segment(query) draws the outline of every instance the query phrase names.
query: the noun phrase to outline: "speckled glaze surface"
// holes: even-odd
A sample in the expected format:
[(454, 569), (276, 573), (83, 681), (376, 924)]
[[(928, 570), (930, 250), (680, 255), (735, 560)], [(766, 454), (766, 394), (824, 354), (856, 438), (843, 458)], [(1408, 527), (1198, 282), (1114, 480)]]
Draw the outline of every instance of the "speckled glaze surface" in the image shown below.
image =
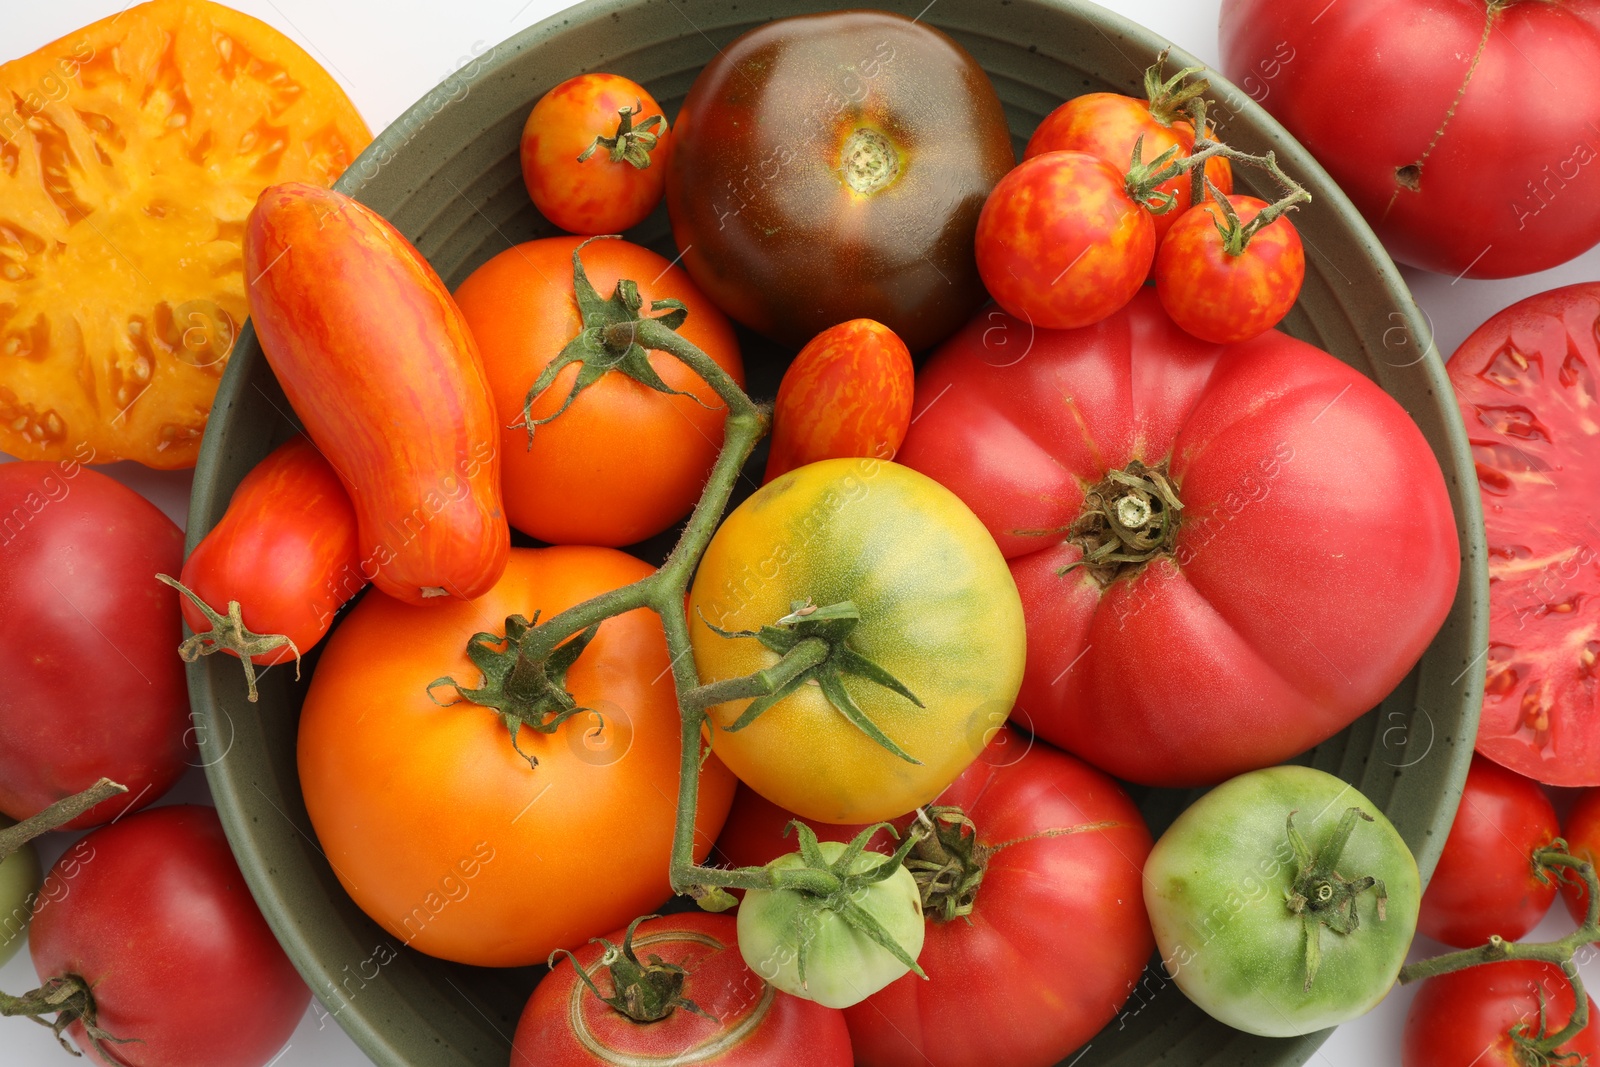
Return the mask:
[[(1435, 449), (1451, 491), (1463, 553), (1462, 580), (1451, 615), (1420, 664), (1378, 708), (1300, 759), (1350, 781), (1383, 808), (1415, 853), (1424, 876), (1432, 872), (1457, 804), (1477, 723), (1487, 631), (1487, 581), (1478, 493), (1463, 428), (1427, 326), (1377, 240), (1319, 166), (1266, 114), (1219, 76), (1212, 75), (1215, 118), (1232, 144), (1251, 152), (1272, 149), (1316, 198), (1295, 216), (1309, 254), (1305, 291), (1283, 326), (1367, 373), (1405, 406)], [(314, 655), (298, 683), (289, 668), (267, 672), (258, 704), (249, 704), (237, 662), (218, 655), (189, 666), (191, 694), (213, 794), (243, 870), (271, 924), (326, 1009), (384, 1067), (505, 1067), (517, 1017), (541, 970), (484, 970), (443, 963), (400, 947), (349, 901), (317, 845), (300, 796), (295, 763), (295, 724)], [(812, 0), (591, 0), (492, 48), (444, 82), (379, 136), (338, 185), (390, 218), (453, 287), (487, 259), (514, 243), (555, 232), (532, 208), (517, 166), (518, 135), (530, 105), (551, 86), (579, 72), (604, 69), (643, 82), (673, 117), (699, 69), (719, 47), (763, 20), (837, 6)], [(924, 19), (949, 33), (977, 58), (997, 86), (1018, 153), (1037, 122), (1064, 98), (1091, 91), (1139, 92), (1142, 71), (1166, 42), (1093, 4), (1056, 0), (892, 0), (873, 5)], [(1202, 1015), (1153, 965), (1123, 1011), (1073, 1062), (1080, 1067), (1174, 1065), (1293, 1065), (1307, 1061), (1326, 1034), (1277, 1041), (1240, 1034)], [(294, 430), (293, 416), (250, 330), (244, 331), (221, 385), (196, 472), (188, 533), (190, 548), (215, 524), (244, 473)], [(770, 397), (791, 354), (743, 332), (751, 391)], [(1134, 789), (1154, 832), (1162, 831), (1193, 793)], [(659, 209), (628, 236), (673, 257), (665, 210)], [(659, 558), (665, 540), (637, 548)]]

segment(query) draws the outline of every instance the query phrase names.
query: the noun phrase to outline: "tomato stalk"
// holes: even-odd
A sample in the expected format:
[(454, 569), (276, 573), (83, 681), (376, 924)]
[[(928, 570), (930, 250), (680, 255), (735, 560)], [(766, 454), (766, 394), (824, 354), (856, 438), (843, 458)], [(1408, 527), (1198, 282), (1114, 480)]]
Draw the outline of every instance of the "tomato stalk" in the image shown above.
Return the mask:
[[(67, 1042), (64, 1033), (73, 1023), (81, 1023), (90, 1044), (106, 1063), (123, 1063), (105, 1047), (105, 1043), (128, 1044), (138, 1039), (116, 1037), (98, 1025), (96, 1004), (87, 982), (78, 975), (51, 978), (38, 988), (20, 996), (13, 996), (0, 992), (0, 1016), (28, 1018), (50, 1028), (61, 1046), (75, 1056), (82, 1055)], [(47, 1022), (42, 1016), (54, 1014), (56, 1019)]]
[(571, 951), (561, 948), (551, 953), (547, 964), (553, 969), (564, 954), (570, 961), (578, 978), (598, 1000), (638, 1023), (656, 1022), (669, 1017), (678, 1007), (713, 1020), (712, 1015), (681, 993), (688, 974), (682, 966), (665, 962), (653, 953), (647, 962), (640, 962), (634, 947), (635, 932), (641, 923), (660, 916), (646, 915), (634, 919), (626, 929), (622, 945), (618, 946), (605, 938), (592, 938), (589, 943), (603, 945), (605, 950), (594, 969), (606, 968), (614, 991), (610, 997), (604, 995)]
[(167, 574), (157, 572), (156, 579), (171, 587), (190, 600), (211, 624), (211, 629), (190, 634), (179, 646), (178, 653), (183, 662), (191, 663), (206, 655), (225, 650), (232, 652), (241, 659), (247, 682), (247, 700), (257, 702), (258, 696), (253, 658), (286, 647), (294, 654), (297, 680), (300, 675), (301, 651), (286, 634), (260, 634), (248, 629), (243, 622), (241, 603), (236, 600), (229, 601), (226, 615), (220, 614), (189, 588)]
[(1575, 884), (1580, 880), (1586, 891), (1587, 908), (1583, 922), (1566, 936), (1551, 942), (1535, 943), (1512, 942), (1495, 934), (1484, 945), (1422, 960), (1400, 969), (1398, 980), (1403, 984), (1447, 974), (1475, 966), (1510, 961), (1540, 961), (1560, 967), (1574, 994), (1574, 1009), (1565, 1026), (1553, 1033), (1546, 1032), (1542, 990), (1540, 996), (1541, 1010), (1537, 1028), (1521, 1022), (1509, 1031), (1520, 1061), (1531, 1067), (1582, 1062), (1583, 1057), (1556, 1051), (1583, 1030), (1589, 1022), (1588, 997), (1574, 958), (1578, 949), (1600, 940), (1600, 881), (1592, 864), (1566, 852), (1567, 843), (1559, 838), (1550, 845), (1533, 851), (1532, 857), (1536, 870), (1544, 877)]
[(31, 840), (47, 832), (60, 828), (109, 798), (127, 792), (127, 787), (106, 778), (102, 778), (85, 790), (57, 801), (33, 816), (5, 829), (0, 829), (0, 862)]

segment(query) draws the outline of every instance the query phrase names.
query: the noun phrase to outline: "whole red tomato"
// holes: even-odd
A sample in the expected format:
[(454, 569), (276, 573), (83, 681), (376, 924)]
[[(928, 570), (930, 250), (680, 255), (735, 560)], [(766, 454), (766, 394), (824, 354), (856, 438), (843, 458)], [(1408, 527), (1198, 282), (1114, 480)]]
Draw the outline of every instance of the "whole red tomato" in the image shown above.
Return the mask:
[(1554, 876), (1539, 877), (1531, 863), (1532, 852), (1551, 844), (1559, 832), (1555, 808), (1538, 784), (1475, 754), (1465, 784), (1461, 801), (1433, 877), (1422, 899), (1417, 929), (1425, 935), (1462, 949), (1483, 944), (1495, 933), (1508, 940), (1520, 940), (1544, 918), (1558, 889)]
[(980, 215), (977, 233), (977, 263), (984, 284), (1001, 308), (1035, 326), (1062, 330), (1096, 323), (1124, 306), (1143, 285), (1155, 252), (1155, 230), (1150, 213), (1127, 194), (1123, 172), (1103, 159), (1081, 152), (1061, 151), (1035, 156), (1015, 168), (995, 187)]
[(1051, 332), (996, 313), (978, 317), (939, 351), (918, 376), (916, 416), (900, 459), (946, 485), (972, 507), (1009, 559), (1027, 621), (1027, 666), (1017, 705), (1039, 734), (1123, 779), (1161, 785), (1197, 785), (1281, 761), (1337, 732), (1388, 694), (1419, 658), (1448, 612), (1456, 590), (1461, 559), (1446, 484), (1428, 444), (1404, 410), (1362, 374), (1310, 345), (1273, 331), (1244, 344), (1219, 346), (1195, 340), (1171, 322), (1150, 291), (1093, 329)]
[[(196, 636), (183, 643), (191, 656), (222, 649), (235, 656), (247, 653), (254, 664), (267, 665), (296, 661), (323, 638), (340, 607), (366, 585), (371, 573), (363, 573), (355, 511), (337, 474), (307, 437), (297, 435), (263, 459), (238, 485), (221, 520), (204, 537), (185, 561), (180, 581), (186, 590), (218, 616), (228, 617), (231, 602), (239, 603), (242, 625), (250, 637), (209, 617), (189, 596), (182, 601), (184, 619)], [(254, 673), (248, 672), (251, 700), (255, 697)]]
[[(213, 809), (180, 804), (143, 811), (90, 834), (65, 854), (47, 877), (35, 910), (29, 938), (33, 962), (41, 980), (62, 979), (86, 988), (74, 1002), (76, 1020), (67, 1029), (91, 1062), (129, 1067), (262, 1067), (283, 1047), (304, 1013), (311, 995), (262, 916), (238, 867)], [(82, 1005), (87, 1002), (99, 1031), (124, 1043), (104, 1043), (116, 1059), (108, 1061), (92, 1052), (82, 1019)]]
[(73, 829), (97, 825), (160, 797), (181, 775), (193, 741), (187, 732), (189, 709), (183, 664), (176, 651), (181, 635), (177, 593), (155, 581), (157, 572), (175, 573), (182, 561), (183, 532), (158, 509), (129, 488), (74, 461), (0, 463), (0, 665), (0, 811), (21, 820), (107, 776), (130, 787), (128, 795), (104, 801), (67, 825)]
[[(1031, 136), (1024, 153), (1024, 160), (1051, 151), (1086, 152), (1110, 163), (1126, 175), (1136, 144), (1140, 145), (1140, 159), (1150, 164), (1169, 149), (1177, 149), (1174, 159), (1188, 158), (1194, 144), (1193, 123), (1162, 108), (1152, 108), (1149, 101), (1121, 94), (1101, 92), (1085, 94), (1066, 101), (1045, 117)], [(1192, 183), (1187, 173), (1158, 184), (1156, 190), (1173, 198), (1172, 205), (1160, 214), (1152, 214), (1157, 245), (1178, 217), (1191, 206)], [(1224, 194), (1233, 192), (1231, 163), (1223, 156), (1214, 156), (1204, 163), (1205, 174)]]
[(1005, 114), (988, 76), (969, 53), (928, 23), (881, 11), (851, 9), (780, 19), (758, 26), (721, 49), (695, 80), (677, 118), (666, 194), (675, 238), (685, 266), (700, 288), (734, 319), (795, 349), (829, 326), (863, 316), (885, 324), (917, 352), (947, 338), (983, 300), (974, 260), (974, 232), (985, 197), (1015, 161)]
[(1231, 223), (1221, 205), (1212, 198), (1187, 212), (1172, 225), (1155, 258), (1154, 275), (1159, 300), (1172, 319), (1194, 336), (1220, 344), (1250, 340), (1276, 325), (1288, 312), (1300, 293), (1305, 271), (1305, 257), (1299, 234), (1287, 216), (1282, 214), (1244, 240), (1223, 233), (1239, 233), (1269, 205), (1253, 196), (1231, 195), (1227, 198), (1235, 217)]
[[(650, 352), (649, 365), (668, 387), (686, 395), (666, 395), (620, 372), (605, 373), (558, 414), (579, 374), (576, 364), (561, 370), (528, 411), (532, 420), (556, 417), (529, 430), (523, 415), (531, 386), (585, 325), (574, 296), (574, 253), (583, 239), (562, 237), (527, 242), (502, 252), (472, 272), (455, 295), (481, 351), (497, 416), (506, 512), (516, 529), (549, 543), (621, 546), (638, 542), (671, 526), (691, 510), (718, 455), (727, 411), (710, 385), (672, 355)], [(742, 384), (743, 366), (737, 341), (727, 320), (682, 270), (647, 249), (616, 239), (590, 243), (580, 254), (588, 279), (600, 296), (610, 298), (619, 280), (635, 281), (644, 309), (662, 298), (681, 301), (689, 313), (678, 331)]]
[[(1569, 853), (1592, 864), (1600, 863), (1600, 790), (1590, 788), (1580, 795), (1562, 821), (1562, 835), (1567, 842)], [(1570, 881), (1563, 881), (1560, 888), (1564, 903), (1572, 917), (1580, 922), (1585, 918), (1587, 907), (1587, 891), (1580, 878)]]
[(464, 318), (428, 261), (382, 216), (344, 194), (297, 182), (265, 189), (246, 222), (244, 250), (251, 318), (266, 357), (308, 434), (345, 483), (357, 514), (363, 569), (380, 590), (412, 604), (477, 597), (491, 587), (504, 569), (510, 536), (500, 495), (498, 429), (480, 359)]
[(1532, 296), (1494, 315), (1462, 343), (1448, 363), (1478, 475), (1488, 549), (1490, 612), (1484, 703), (1476, 743), (1477, 751), (1514, 771), (1551, 785), (1600, 786), (1600, 637), (1596, 633), (1600, 596), (1600, 533), (1594, 518), (1600, 501), (1591, 472), (1600, 468), (1600, 436), (1595, 435), (1596, 376), (1600, 374), (1600, 283), (1583, 283)]
[[(654, 1063), (734, 1067), (851, 1067), (850, 1036), (840, 1011), (778, 991), (749, 969), (739, 952), (733, 916), (688, 913), (647, 919), (606, 939), (611, 945), (592, 943), (574, 951), (570, 959), (556, 961), (527, 1003), (513, 1039), (513, 1062), (552, 1067)], [(603, 956), (613, 945), (622, 957), (614, 968)], [(581, 966), (605, 1000), (577, 976)]]
[[(1575, 1003), (1571, 986), (1558, 966), (1541, 962), (1511, 961), (1477, 966), (1426, 980), (1413, 1001), (1405, 1022), (1401, 1052), (1401, 1067), (1526, 1067), (1533, 1062), (1558, 1063), (1579, 1061), (1550, 1059), (1536, 1061), (1520, 1054), (1511, 1032), (1520, 1026), (1536, 1037), (1542, 1011), (1547, 1034), (1559, 1031), (1570, 1019)], [(1558, 1050), (1595, 1062), (1600, 1055), (1600, 1026), (1595, 1025), (1596, 1007), (1589, 997), (1589, 1025)]]
[(785, 372), (775, 401), (771, 442), (764, 482), (768, 482), (794, 468), (824, 459), (858, 457), (893, 459), (911, 422), (914, 372), (908, 348), (890, 329), (870, 319), (855, 319), (829, 328), (808, 342)]
[(1346, 0), (1330, 5), (1260, 0), (1223, 0), (1220, 39), (1224, 72), (1243, 86), (1318, 158), (1371, 224), (1395, 259), (1451, 275), (1497, 278), (1543, 270), (1572, 258), (1600, 241), (1600, 169), (1590, 165), (1600, 153), (1600, 96), (1587, 90), (1600, 63), (1600, 6), (1592, 0), (1555, 0), (1543, 3)]
[(539, 212), (559, 228), (578, 235), (615, 234), (639, 224), (662, 198), (670, 137), (663, 110), (646, 89), (626, 77), (604, 73), (589, 73), (570, 78), (551, 89), (536, 103), (525, 124), (520, 145), (521, 170), (530, 195)]
[[(481, 966), (519, 966), (545, 962), (551, 951), (605, 933), (670, 897), (668, 870), (675, 821), (681, 741), (666, 643), (659, 618), (642, 608), (606, 620), (560, 679), (581, 710), (545, 733), (521, 724), (514, 734), (497, 708), (471, 701), (470, 691), (489, 684), (481, 661), (514, 616), (544, 618), (653, 573), (648, 564), (610, 548), (513, 549), (503, 579), (478, 599), (417, 608), (371, 590), (337, 627), (324, 647), (301, 712), (297, 748), (299, 776), (312, 826), (341, 884), (367, 915), (407, 946), (434, 956)], [(697, 857), (708, 853), (732, 798), (734, 778), (714, 755), (704, 762), (696, 825)]]

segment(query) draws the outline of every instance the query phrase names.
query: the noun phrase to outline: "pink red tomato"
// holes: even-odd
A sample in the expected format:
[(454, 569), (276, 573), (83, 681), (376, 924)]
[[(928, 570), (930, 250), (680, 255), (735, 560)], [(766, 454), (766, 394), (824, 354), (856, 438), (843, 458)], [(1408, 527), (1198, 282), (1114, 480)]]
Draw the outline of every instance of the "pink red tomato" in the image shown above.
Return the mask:
[[(42, 981), (71, 976), (87, 985), (100, 1029), (128, 1043), (108, 1046), (126, 1067), (262, 1067), (284, 1046), (303, 1014), (311, 996), (261, 914), (237, 866), (214, 810), (181, 804), (139, 812), (91, 834), (66, 853), (47, 876), (32, 922), (30, 944), (34, 966)], [(66, 1030), (86, 1053), (89, 1045), (81, 1021)]]
[[(1523, 1026), (1536, 1034), (1543, 1009), (1547, 1033), (1557, 1033), (1569, 1021), (1575, 1004), (1572, 989), (1559, 967), (1541, 962), (1514, 961), (1478, 966), (1426, 980), (1413, 1001), (1405, 1022), (1401, 1051), (1401, 1067), (1526, 1067), (1531, 1061), (1519, 1053), (1510, 1031)], [(1588, 1010), (1591, 1023), (1558, 1051), (1595, 1061), (1600, 1055), (1600, 1027), (1592, 1023), (1598, 1014), (1591, 997)], [(1579, 1062), (1575, 1059), (1549, 1059), (1549, 1063)]]
[[(678, 995), (700, 1010), (679, 1006), (655, 1021), (637, 1021), (603, 1001), (580, 980), (575, 969), (580, 966), (606, 997), (624, 996), (602, 958), (605, 947), (595, 942), (575, 950), (571, 959), (558, 959), (526, 1005), (513, 1039), (513, 1063), (555, 1067), (631, 1064), (690, 1064), (707, 1067), (851, 1067), (850, 1038), (840, 1011), (780, 992), (751, 971), (741, 956), (736, 939), (736, 920), (730, 915), (688, 913), (647, 919), (639, 924), (630, 943), (640, 964), (659, 963), (684, 969)], [(616, 931), (608, 939), (621, 950), (625, 931)]]
[(1516, 941), (1533, 929), (1547, 913), (1558, 887), (1553, 876), (1539, 877), (1531, 861), (1533, 851), (1550, 845), (1559, 832), (1555, 810), (1539, 784), (1474, 754), (1458, 810), (1433, 877), (1422, 900), (1417, 929), (1425, 935), (1463, 949), (1484, 943), (1494, 934)]
[[(1337, 732), (1388, 694), (1421, 655), (1451, 607), (1461, 562), (1444, 478), (1428, 444), (1402, 407), (1359, 372), (1309, 345), (1274, 331), (1240, 345), (1203, 344), (1177, 328), (1148, 292), (1094, 329), (1049, 332), (996, 313), (981, 316), (939, 350), (918, 377), (917, 416), (901, 452), (902, 461), (942, 482), (972, 507), (1006, 555), (1023, 601), (1028, 633), (1026, 672), (1017, 703), (1038, 733), (1121, 778), (1160, 785), (1199, 784), (1281, 761)], [(1118, 549), (1117, 515), (1146, 562), (1086, 561), (1086, 553)], [(1150, 472), (1160, 476), (1182, 509), (1175, 519)]]
[[(1210, 199), (1175, 220), (1157, 252), (1154, 268), (1155, 285), (1161, 303), (1173, 320), (1194, 336), (1220, 344), (1249, 340), (1277, 324), (1288, 312), (1300, 293), (1305, 271), (1305, 257), (1299, 234), (1287, 216), (1280, 216), (1254, 234), (1235, 252), (1220, 228), (1227, 225), (1226, 215), (1218, 202)], [(1250, 196), (1228, 196), (1239, 225), (1249, 224), (1268, 204)]]
[(187, 732), (189, 708), (183, 664), (176, 651), (181, 638), (178, 594), (155, 580), (156, 572), (176, 573), (182, 562), (183, 532), (157, 508), (129, 488), (74, 461), (0, 463), (0, 621), (0, 778), (0, 810), (18, 819), (29, 817), (56, 801), (86, 789), (104, 775), (129, 787), (129, 794), (105, 801), (69, 824), (70, 828), (91, 827), (158, 798), (180, 777), (192, 744)]
[(570, 78), (550, 90), (535, 104), (525, 124), (520, 147), (522, 173), (531, 198), (541, 214), (566, 232), (586, 235), (615, 234), (637, 225), (652, 211), (663, 195), (671, 135), (661, 107), (646, 89), (628, 78), (606, 73), (589, 73)]
[(976, 248), (979, 273), (990, 294), (1007, 312), (1037, 327), (1059, 329), (1085, 326), (1099, 321), (1123, 307), (1143, 285), (1155, 253), (1155, 229), (1149, 212), (1126, 193), (1122, 171), (1100, 158), (1081, 152), (1049, 152), (1026, 160), (996, 184), (979, 217)]

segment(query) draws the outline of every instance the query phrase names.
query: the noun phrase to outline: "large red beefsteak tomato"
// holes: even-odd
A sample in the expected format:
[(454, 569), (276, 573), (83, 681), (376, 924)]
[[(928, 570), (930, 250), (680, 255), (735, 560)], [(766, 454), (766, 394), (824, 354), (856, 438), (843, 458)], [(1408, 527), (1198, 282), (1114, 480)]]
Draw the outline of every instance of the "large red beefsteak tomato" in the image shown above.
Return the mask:
[(1485, 278), (1507, 277), (1552, 268), (1592, 247), (1600, 233), (1600, 96), (1591, 89), (1600, 61), (1600, 3), (1595, 0), (1343, 0), (1339, 3), (1223, 0), (1219, 39), (1225, 72), (1287, 127), (1323, 164), (1397, 259), (1428, 270)]
[(939, 350), (918, 378), (914, 420), (899, 459), (948, 486), (972, 508), (1005, 552), (1023, 601), (1028, 633), (1027, 668), (1014, 716), (1045, 737), (1124, 779), (1158, 785), (1198, 785), (1278, 762), (1327, 738), (1381, 700), (1414, 664), (1445, 618), (1456, 589), (1461, 557), (1444, 479), (1426, 440), (1402, 408), (1367, 377), (1322, 351), (1274, 330), (1234, 346), (1202, 343), (1175, 327), (1148, 288), (1122, 311), (1087, 329), (1039, 331), (992, 308), (983, 312)]

